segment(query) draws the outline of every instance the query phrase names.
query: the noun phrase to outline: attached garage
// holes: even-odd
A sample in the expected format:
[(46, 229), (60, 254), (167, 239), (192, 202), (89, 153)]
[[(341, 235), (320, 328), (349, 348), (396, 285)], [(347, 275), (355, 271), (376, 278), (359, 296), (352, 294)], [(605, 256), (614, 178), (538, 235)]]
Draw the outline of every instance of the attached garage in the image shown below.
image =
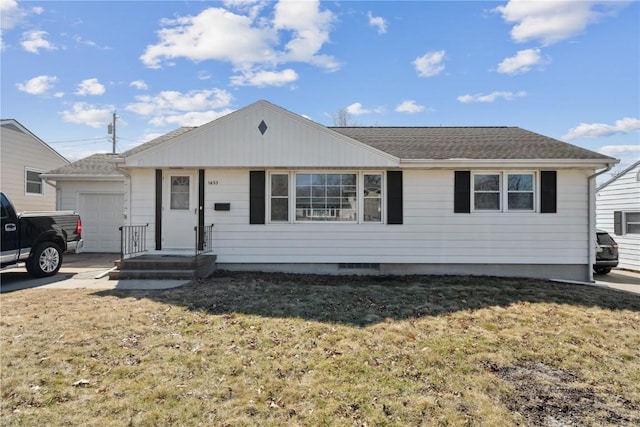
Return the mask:
[(44, 179), (55, 183), (57, 198), (57, 209), (64, 210), (74, 210), (80, 214), (83, 225), (83, 231), (82, 235), (84, 242), (83, 252), (120, 253), (120, 235), (119, 228), (124, 222), (125, 176), (116, 168), (116, 163), (120, 157), (116, 154), (94, 154), (94, 155), (49, 172), (43, 175)]
[(84, 252), (101, 252), (116, 253), (120, 252), (120, 238), (118, 228), (123, 224), (124, 194), (115, 194), (104, 193), (100, 194), (79, 194), (79, 207), (78, 212), (80, 213), (83, 223)]

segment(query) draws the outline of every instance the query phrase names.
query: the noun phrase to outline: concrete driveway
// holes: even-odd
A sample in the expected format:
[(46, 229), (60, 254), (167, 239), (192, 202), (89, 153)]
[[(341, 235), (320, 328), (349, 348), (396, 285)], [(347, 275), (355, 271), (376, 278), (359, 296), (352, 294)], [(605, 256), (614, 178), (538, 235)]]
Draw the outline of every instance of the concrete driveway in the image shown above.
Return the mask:
[(38, 278), (31, 277), (24, 268), (17, 268), (3, 271), (0, 275), (0, 292), (4, 293), (24, 289), (34, 288), (47, 289), (54, 288), (63, 289), (167, 289), (180, 286), (190, 282), (183, 280), (108, 280), (107, 272), (114, 267), (115, 260), (119, 259), (119, 254), (85, 253), (78, 254), (65, 254), (63, 258), (63, 264), (58, 274), (50, 277)]
[(607, 274), (594, 274), (594, 279), (597, 285), (625, 291), (640, 294), (640, 273), (626, 270), (615, 269)]

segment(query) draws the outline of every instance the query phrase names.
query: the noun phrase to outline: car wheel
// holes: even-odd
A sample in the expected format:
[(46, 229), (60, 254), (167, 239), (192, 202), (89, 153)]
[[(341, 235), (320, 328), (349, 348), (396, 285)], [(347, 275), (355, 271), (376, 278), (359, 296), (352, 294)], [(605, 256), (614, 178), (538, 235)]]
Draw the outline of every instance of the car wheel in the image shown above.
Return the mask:
[(606, 274), (610, 272), (611, 270), (611, 268), (609, 267), (594, 267), (594, 271), (599, 274)]
[(59, 270), (62, 264), (62, 260), (63, 256), (60, 247), (54, 243), (50, 242), (45, 242), (38, 245), (34, 251), (31, 257), (26, 263), (27, 271), (32, 275), (36, 277), (47, 277), (56, 274)]

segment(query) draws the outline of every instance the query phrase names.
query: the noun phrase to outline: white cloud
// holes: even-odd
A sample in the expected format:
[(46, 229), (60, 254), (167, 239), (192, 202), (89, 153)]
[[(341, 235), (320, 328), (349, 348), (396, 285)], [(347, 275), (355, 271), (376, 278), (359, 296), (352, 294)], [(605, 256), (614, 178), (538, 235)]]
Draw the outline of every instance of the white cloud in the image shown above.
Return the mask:
[(191, 112), (184, 114), (170, 115), (159, 117), (154, 117), (149, 123), (155, 126), (164, 127), (162, 126), (172, 125), (194, 127), (200, 126), (235, 111), (232, 109), (224, 109), (219, 111), (213, 111)]
[(320, 11), (320, 0), (305, 1), (293, 0), (280, 0), (275, 6), (275, 15), (273, 23), (274, 29), (281, 31), (291, 31), (290, 39), (285, 48), (285, 53), (280, 55), (279, 61), (293, 61), (309, 63), (334, 71), (339, 66), (332, 57), (317, 54), (324, 44), (329, 41), (329, 32), (335, 18), (330, 10)]
[(598, 151), (599, 153), (613, 157), (624, 157), (630, 155), (640, 156), (640, 143), (635, 145), (609, 145), (601, 147)]
[(33, 78), (22, 83), (17, 83), (16, 86), (20, 91), (25, 92), (32, 95), (43, 95), (47, 93), (55, 84), (59, 79), (55, 76), (42, 75)]
[[(320, 1), (290, 1), (282, 0), (273, 7), (271, 18), (257, 14), (270, 3), (242, 1), (224, 3), (229, 7), (233, 7), (241, 12), (236, 13), (224, 8), (211, 7), (196, 15), (163, 20), (161, 24), (162, 28), (157, 32), (159, 42), (147, 46), (140, 58), (143, 64), (151, 68), (159, 68), (179, 58), (184, 58), (195, 62), (214, 60), (231, 63), (237, 72), (257, 74), (258, 71), (271, 71), (280, 64), (293, 61), (311, 64), (332, 71), (340, 67), (333, 57), (319, 53), (324, 44), (329, 41), (329, 33), (335, 16), (328, 10), (320, 10)], [(281, 47), (281, 40), (286, 40), (286, 44)], [(275, 84), (280, 84), (280, 79), (274, 79)]]
[(229, 107), (232, 98), (229, 92), (218, 89), (210, 89), (208, 90), (196, 90), (185, 93), (177, 91), (163, 91), (154, 96), (146, 95), (136, 96), (136, 102), (126, 106), (125, 110), (144, 116), (152, 117), (149, 123), (155, 126), (164, 126), (168, 124), (178, 124), (184, 126), (200, 125), (231, 111)]
[(550, 62), (548, 59), (542, 59), (540, 52), (540, 49), (525, 49), (517, 52), (515, 56), (504, 59), (498, 66), (498, 72), (504, 74), (509, 74), (513, 75), (523, 73), (530, 71), (533, 66), (546, 64)]
[(32, 53), (39, 54), (41, 49), (46, 50), (57, 50), (57, 47), (44, 38), (49, 34), (47, 32), (39, 30), (31, 30), (23, 33), (21, 41), (21, 47), (28, 52)]
[(511, 31), (511, 38), (516, 42), (540, 41), (544, 47), (574, 36), (584, 31), (588, 25), (596, 22), (605, 15), (614, 13), (619, 9), (626, 6), (625, 2), (560, 0), (548, 1), (533, 1), (511, 0), (505, 5), (493, 9), (498, 12), (506, 22), (515, 24)]
[(282, 86), (293, 82), (297, 80), (299, 76), (293, 69), (286, 69), (279, 72), (275, 71), (256, 71), (258, 72), (247, 71), (242, 73), (244, 74), (231, 77), (231, 84), (235, 86), (255, 86), (259, 87), (272, 86)]
[(212, 77), (210, 73), (208, 71), (202, 70), (197, 73), (197, 78), (200, 80), (208, 80)]
[(445, 50), (439, 50), (441, 51), (427, 52), (422, 56), (417, 58), (413, 63), (417, 72), (420, 77), (431, 77), (436, 75), (442, 72), (445, 68), (442, 63), (445, 57)]
[(396, 106), (395, 110), (396, 112), (407, 113), (416, 113), (421, 112), (425, 110), (425, 106), (417, 104), (414, 100), (406, 100)]
[(26, 17), (27, 17), (28, 13), (25, 9), (21, 8), (15, 0), (2, 0), (0, 3), (0, 30), (9, 30), (14, 28), (22, 23)]
[(472, 95), (468, 94), (456, 97), (458, 101), (463, 103), (482, 102), (493, 102), (499, 99), (509, 100), (513, 100), (517, 98), (523, 97), (528, 94), (524, 91), (520, 91), (515, 93), (508, 91), (495, 91), (488, 94), (478, 94)]
[(78, 83), (77, 89), (74, 93), (81, 96), (92, 95), (97, 96), (105, 94), (105, 87), (99, 82), (97, 78), (92, 78), (84, 80), (79, 84)]
[(78, 102), (73, 105), (71, 110), (66, 110), (61, 113), (63, 121), (71, 123), (84, 124), (96, 128), (106, 127), (112, 120), (112, 115), (115, 107), (111, 106), (107, 106), (100, 108), (84, 102)]
[(589, 138), (610, 136), (618, 133), (626, 134), (640, 130), (640, 118), (633, 118), (627, 117), (616, 121), (613, 125), (598, 123), (580, 123), (577, 127), (570, 129), (568, 133), (561, 138), (568, 141), (578, 138), (585, 137)]
[(367, 13), (369, 21), (369, 25), (374, 27), (378, 29), (377, 30), (378, 34), (383, 34), (387, 32), (387, 24), (385, 19), (381, 17), (375, 17), (373, 16), (371, 10)]
[(146, 82), (142, 80), (137, 80), (130, 82), (129, 86), (133, 87), (139, 90), (147, 90), (148, 88), (148, 86)]
[(370, 113), (371, 111), (363, 108), (361, 103), (357, 102), (350, 105), (346, 108), (347, 113), (354, 115), (361, 115)]
[(355, 116), (376, 113), (380, 114), (385, 112), (385, 108), (381, 107), (377, 107), (372, 109), (368, 109), (364, 108), (360, 102), (356, 102), (346, 107), (345, 111), (349, 114)]

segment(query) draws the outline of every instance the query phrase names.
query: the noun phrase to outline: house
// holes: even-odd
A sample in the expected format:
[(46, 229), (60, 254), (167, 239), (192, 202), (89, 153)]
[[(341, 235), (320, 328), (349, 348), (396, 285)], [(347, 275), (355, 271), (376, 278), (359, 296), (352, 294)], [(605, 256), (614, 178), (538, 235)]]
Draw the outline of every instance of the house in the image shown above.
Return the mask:
[[(618, 160), (516, 127), (360, 127), (328, 128), (263, 100), (196, 128), (182, 128), (118, 156), (115, 167), (124, 175), (124, 225), (146, 227), (146, 248), (161, 253), (191, 252), (202, 243), (193, 229), (214, 224), (212, 242), (219, 268), (237, 270), (375, 274), (469, 274), (591, 280), (595, 248), (595, 174)], [(66, 180), (59, 170), (46, 175)]]
[(619, 245), (619, 268), (640, 271), (640, 159), (615, 176), (598, 187), (596, 197), (596, 221), (597, 227), (610, 233)]
[(12, 119), (1, 119), (0, 124), (0, 181), (2, 190), (11, 200), (18, 211), (51, 211), (56, 209), (56, 190), (52, 183), (47, 183), (42, 179), (41, 174), (50, 169), (60, 167), (69, 163), (66, 159), (16, 120)]

